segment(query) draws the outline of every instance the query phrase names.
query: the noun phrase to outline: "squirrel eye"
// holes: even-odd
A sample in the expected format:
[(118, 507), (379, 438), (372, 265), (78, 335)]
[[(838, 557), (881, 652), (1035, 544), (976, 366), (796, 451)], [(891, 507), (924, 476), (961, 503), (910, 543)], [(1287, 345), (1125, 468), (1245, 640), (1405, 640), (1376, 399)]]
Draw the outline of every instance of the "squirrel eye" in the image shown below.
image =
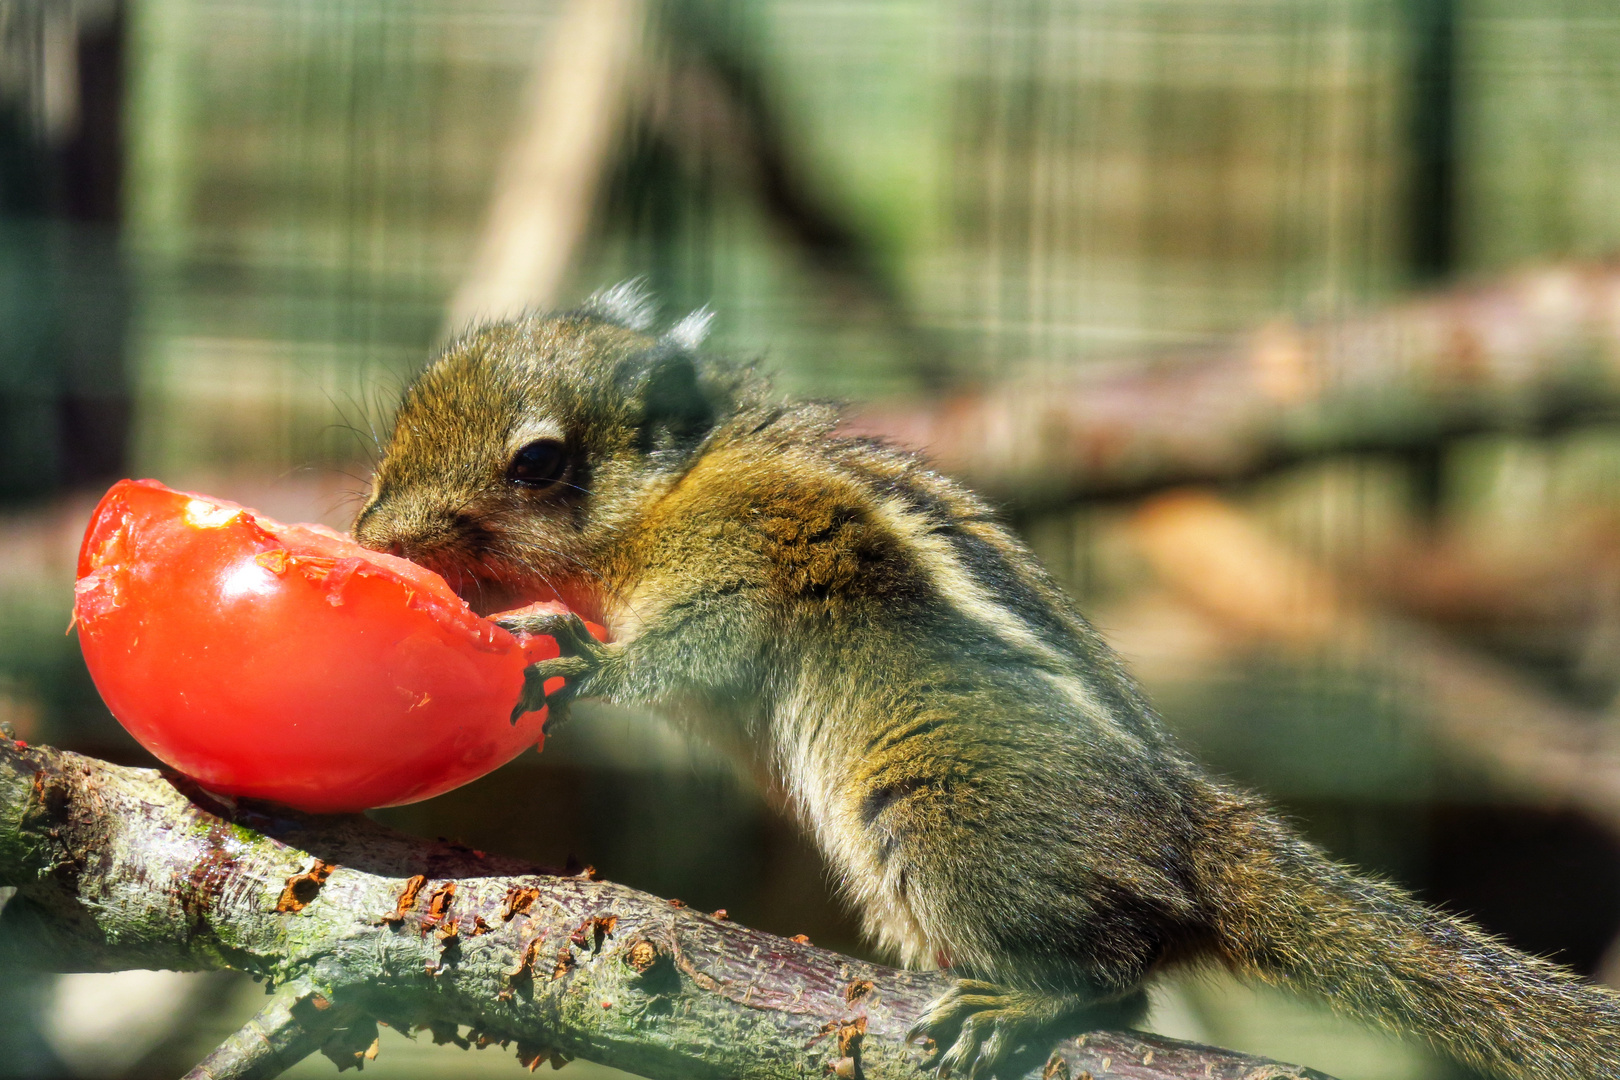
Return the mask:
[(562, 443), (553, 439), (542, 439), (528, 444), (519, 449), (513, 457), (508, 467), (507, 478), (510, 482), (526, 487), (541, 488), (557, 483), (562, 477), (567, 467), (567, 454)]

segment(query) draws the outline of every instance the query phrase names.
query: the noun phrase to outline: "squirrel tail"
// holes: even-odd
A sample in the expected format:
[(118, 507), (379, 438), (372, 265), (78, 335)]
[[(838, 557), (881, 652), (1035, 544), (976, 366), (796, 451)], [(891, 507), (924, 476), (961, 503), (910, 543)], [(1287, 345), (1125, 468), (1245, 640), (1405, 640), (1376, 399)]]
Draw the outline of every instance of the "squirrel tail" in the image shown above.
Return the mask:
[(1220, 815), (1226, 819), (1201, 870), (1213, 912), (1217, 951), (1238, 974), (1316, 994), (1340, 1011), (1402, 1033), (1421, 1035), (1438, 1049), (1464, 1063), (1513, 1080), (1612, 1080), (1620, 1076), (1620, 996), (1549, 962), (1518, 952), (1467, 922), (1420, 903), (1400, 889), (1358, 875), (1335, 863), (1269, 814), (1236, 797)]

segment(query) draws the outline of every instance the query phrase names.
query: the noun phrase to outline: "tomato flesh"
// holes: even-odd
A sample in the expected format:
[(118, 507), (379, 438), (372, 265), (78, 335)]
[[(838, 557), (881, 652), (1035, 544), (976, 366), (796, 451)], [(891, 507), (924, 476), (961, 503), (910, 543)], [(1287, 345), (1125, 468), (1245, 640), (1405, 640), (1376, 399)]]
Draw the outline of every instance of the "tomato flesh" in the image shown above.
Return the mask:
[(89, 671), (114, 716), (156, 757), (216, 792), (271, 800), (315, 812), (342, 812), (419, 801), (471, 781), (542, 741), (543, 709), (510, 722), (527, 663), (558, 655), (550, 637), (520, 639), (471, 611), (442, 578), (416, 563), (366, 549), (323, 525), (284, 525), (231, 502), (168, 489), (153, 481), (121, 481), (103, 498), (88, 527), (80, 554), (74, 616)]

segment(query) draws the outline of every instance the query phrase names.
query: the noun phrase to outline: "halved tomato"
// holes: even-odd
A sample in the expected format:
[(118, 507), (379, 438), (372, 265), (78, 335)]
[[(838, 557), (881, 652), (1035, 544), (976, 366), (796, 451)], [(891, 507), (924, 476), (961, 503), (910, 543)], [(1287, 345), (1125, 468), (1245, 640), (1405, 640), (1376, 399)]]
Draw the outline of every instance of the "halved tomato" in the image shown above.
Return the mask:
[(440, 576), (410, 561), (368, 550), (323, 525), (285, 525), (230, 502), (170, 489), (152, 480), (125, 481), (109, 490), (90, 521), (80, 553), (74, 617), (89, 670), (112, 713), (154, 756), (218, 793), (267, 799), (316, 812), (352, 811), (422, 800), (475, 779), (543, 740), (544, 709), (510, 722), (527, 663), (558, 655), (551, 638), (519, 639), (471, 611)]

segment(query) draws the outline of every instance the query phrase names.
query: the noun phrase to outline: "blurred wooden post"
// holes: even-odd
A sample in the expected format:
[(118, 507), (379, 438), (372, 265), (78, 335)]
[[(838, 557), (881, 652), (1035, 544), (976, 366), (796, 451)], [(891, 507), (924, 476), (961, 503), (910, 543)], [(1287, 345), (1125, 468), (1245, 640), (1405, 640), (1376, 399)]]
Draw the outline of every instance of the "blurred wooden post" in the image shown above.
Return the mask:
[(586, 233), (601, 179), (613, 152), (637, 78), (636, 61), (647, 19), (645, 0), (569, 0), (552, 29), (539, 44), (523, 117), (498, 175), (482, 237), (468, 277), (448, 305), (447, 328), (453, 334), (475, 321), (508, 318), (556, 303), (567, 272)]

